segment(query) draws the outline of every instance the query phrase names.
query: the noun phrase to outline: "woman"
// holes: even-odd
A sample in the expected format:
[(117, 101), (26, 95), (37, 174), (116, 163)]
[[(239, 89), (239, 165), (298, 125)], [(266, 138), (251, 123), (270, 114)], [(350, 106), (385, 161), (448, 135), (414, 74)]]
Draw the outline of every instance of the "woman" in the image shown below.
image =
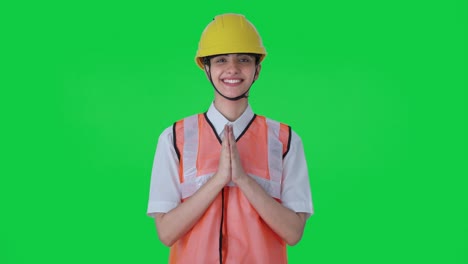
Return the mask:
[(256, 28), (241, 14), (224, 14), (215, 17), (202, 33), (195, 61), (204, 72), (214, 88), (214, 100), (206, 113), (191, 116), (177, 122), (162, 133), (159, 139), (153, 166), (148, 212), (155, 220), (159, 238), (166, 245), (171, 247), (170, 263), (287, 263), (286, 244), (295, 245), (301, 239), (306, 221), (313, 211), (306, 161), (301, 140), (289, 126), (253, 113), (248, 101), (249, 90), (261, 73), (261, 63), (267, 54)]

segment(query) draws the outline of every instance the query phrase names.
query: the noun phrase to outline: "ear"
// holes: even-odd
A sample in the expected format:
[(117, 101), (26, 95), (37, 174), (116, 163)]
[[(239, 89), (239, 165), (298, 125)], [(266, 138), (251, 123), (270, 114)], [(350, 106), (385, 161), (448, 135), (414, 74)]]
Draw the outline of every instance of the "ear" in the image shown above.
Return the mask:
[(254, 76), (254, 80), (257, 80), (259, 77), (261, 71), (262, 65), (260, 64), (255, 67), (257, 67), (256, 70), (256, 75)]

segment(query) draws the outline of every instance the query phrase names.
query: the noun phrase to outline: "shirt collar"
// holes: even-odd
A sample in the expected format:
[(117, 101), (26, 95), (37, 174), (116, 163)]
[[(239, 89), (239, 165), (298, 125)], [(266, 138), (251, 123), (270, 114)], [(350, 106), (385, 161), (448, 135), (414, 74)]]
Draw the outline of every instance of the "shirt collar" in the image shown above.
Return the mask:
[(219, 137), (221, 138), (224, 131), (224, 125), (228, 124), (232, 125), (235, 138), (237, 139), (241, 133), (245, 130), (250, 122), (254, 118), (254, 114), (249, 104), (246, 109), (240, 117), (236, 120), (232, 122), (225, 118), (216, 108), (213, 102), (207, 112), (207, 117), (214, 127)]

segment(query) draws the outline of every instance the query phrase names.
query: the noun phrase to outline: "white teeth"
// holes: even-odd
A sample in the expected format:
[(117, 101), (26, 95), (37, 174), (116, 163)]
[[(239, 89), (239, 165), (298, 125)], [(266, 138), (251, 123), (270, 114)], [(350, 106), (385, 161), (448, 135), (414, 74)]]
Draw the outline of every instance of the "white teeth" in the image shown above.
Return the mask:
[(237, 79), (236, 80), (228, 79), (224, 79), (224, 82), (234, 84), (234, 83), (238, 83), (241, 81)]

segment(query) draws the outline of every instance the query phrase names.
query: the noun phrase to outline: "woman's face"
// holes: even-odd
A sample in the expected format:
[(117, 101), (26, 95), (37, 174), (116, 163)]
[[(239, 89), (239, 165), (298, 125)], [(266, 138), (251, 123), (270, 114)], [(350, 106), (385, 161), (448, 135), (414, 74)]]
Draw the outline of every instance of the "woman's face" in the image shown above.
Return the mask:
[(258, 70), (254, 56), (247, 54), (225, 54), (212, 57), (210, 60), (209, 70), (211, 74), (212, 81), (215, 86), (224, 96), (232, 98), (242, 95), (249, 89), (253, 82), (258, 78), (261, 67), (262, 66), (258, 65)]

